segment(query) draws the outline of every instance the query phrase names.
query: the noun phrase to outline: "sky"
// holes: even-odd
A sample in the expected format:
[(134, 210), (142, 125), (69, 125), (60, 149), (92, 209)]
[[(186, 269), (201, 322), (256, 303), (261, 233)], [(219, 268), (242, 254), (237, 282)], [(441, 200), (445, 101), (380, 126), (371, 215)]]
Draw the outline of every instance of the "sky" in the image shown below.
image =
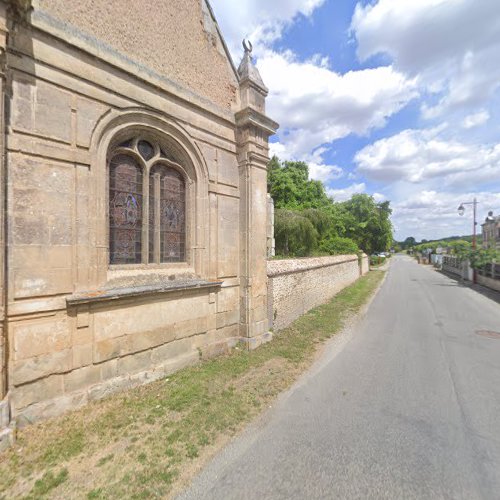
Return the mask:
[(500, 0), (210, 0), (236, 66), (242, 57), (241, 40), (246, 37), (253, 43), (255, 62), (269, 91), (266, 113), (280, 124), (278, 134), (271, 139), (271, 152), (283, 160), (300, 160), (309, 163), (311, 178), (323, 181), (328, 193), (337, 201), (348, 199), (353, 193), (368, 193), (378, 201), (390, 200), (393, 211), (392, 220), (397, 241), (412, 236), (418, 240), (472, 234), (472, 209), (468, 204), (463, 218), (457, 214), (457, 206), (477, 198), (479, 225), (490, 210), (500, 215)]

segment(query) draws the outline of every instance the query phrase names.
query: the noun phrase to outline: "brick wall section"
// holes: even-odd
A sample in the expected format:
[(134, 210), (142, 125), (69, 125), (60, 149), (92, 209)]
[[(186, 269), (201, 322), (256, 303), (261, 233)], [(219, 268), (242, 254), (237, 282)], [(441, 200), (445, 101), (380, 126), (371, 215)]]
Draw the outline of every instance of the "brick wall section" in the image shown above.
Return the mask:
[(361, 273), (365, 274), (368, 270), (368, 260), (365, 255), (361, 260), (361, 270), (357, 255), (345, 255), (314, 258), (277, 260), (268, 261), (267, 269), (268, 273), (268, 289), (270, 326), (275, 332), (285, 328), (301, 315), (313, 308), (326, 302), (347, 286), (357, 280)]

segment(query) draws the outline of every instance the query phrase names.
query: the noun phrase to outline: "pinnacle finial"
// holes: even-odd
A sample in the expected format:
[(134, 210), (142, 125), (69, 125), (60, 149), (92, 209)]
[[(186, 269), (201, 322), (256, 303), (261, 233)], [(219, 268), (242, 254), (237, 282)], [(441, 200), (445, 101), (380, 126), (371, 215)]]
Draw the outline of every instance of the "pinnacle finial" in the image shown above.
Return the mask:
[(244, 50), (244, 55), (238, 68), (238, 74), (240, 78), (240, 81), (251, 81), (267, 92), (267, 89), (264, 84), (262, 80), (258, 70), (254, 63), (252, 55), (253, 47), (252, 43), (248, 40), (244, 39), (242, 43)]
[(245, 52), (245, 54), (251, 54), (253, 50), (253, 46), (251, 42), (248, 40), (243, 39), (243, 40), (242, 44)]

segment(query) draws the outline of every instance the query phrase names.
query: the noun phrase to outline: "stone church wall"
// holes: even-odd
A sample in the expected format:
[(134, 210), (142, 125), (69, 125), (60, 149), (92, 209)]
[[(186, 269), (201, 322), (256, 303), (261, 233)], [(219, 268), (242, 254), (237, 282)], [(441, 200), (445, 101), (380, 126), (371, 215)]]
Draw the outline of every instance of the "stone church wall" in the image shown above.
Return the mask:
[(63, 25), (72, 27), (67, 36), (78, 39), (78, 32), (85, 33), (87, 43), (95, 45), (95, 50), (102, 51), (108, 48), (115, 52), (116, 62), (134, 61), (142, 67), (141, 76), (148, 78), (146, 71), (150, 70), (226, 109), (232, 109), (238, 103), (238, 82), (227, 56), (215, 22), (212, 18), (208, 5), (203, 0), (170, 0), (166, 1), (152, 0), (35, 0), (34, 4), (35, 16), (55, 28)]
[(351, 284), (368, 271), (366, 264), (368, 259), (365, 255), (361, 260), (361, 268), (357, 255), (346, 255), (314, 258), (275, 260), (270, 260), (267, 265), (269, 306), (268, 315), (272, 331), (278, 331), (288, 326), (296, 319), (311, 309), (325, 303), (347, 286)]
[[(179, 63), (170, 61), (174, 54), (163, 54), (156, 45), (153, 52), (162, 56), (155, 67), (150, 53), (132, 54), (155, 71), (173, 76), (188, 87), (184, 90), (151, 77), (146, 81), (139, 65), (135, 75), (114, 64), (114, 55), (103, 48), (98, 60), (91, 52), (96, 48), (84, 37), (73, 31), (70, 45), (61, 41), (58, 24), (53, 26), (35, 4), (31, 25), (21, 24), (11, 31), (8, 58), (9, 115), (7, 143), (9, 240), (7, 326), (8, 354), (8, 386), (12, 417), (31, 422), (80, 405), (116, 390), (154, 379), (204, 357), (223, 352), (238, 341), (240, 334), (240, 190), (234, 115), (228, 110), (237, 100), (233, 86), (238, 81), (220, 51), (182, 25), (170, 35), (192, 37), (197, 46), (185, 48), (198, 59), (183, 64), (186, 74), (170, 70)], [(126, 134), (128, 130), (165, 137), (190, 166), (190, 241), (189, 262), (155, 269), (111, 269), (108, 264), (106, 178), (106, 157), (115, 135)], [(70, 23), (74, 16), (83, 15), (80, 25), (119, 49), (124, 49), (113, 40), (119, 34), (103, 31), (109, 12), (122, 12), (124, 4), (145, 8), (144, 2), (60, 2), (48, 0), (37, 4)], [(163, 14), (175, 24), (172, 12), (195, 8), (198, 26), (205, 18), (198, 2), (160, 2), (168, 11)], [(134, 290), (136, 276), (154, 284), (137, 294), (120, 294), (125, 285)], [(132, 52), (146, 46), (143, 32), (132, 45)], [(108, 7), (104, 10), (83, 16), (90, 4)], [(145, 23), (145, 13), (138, 13), (141, 23)], [(118, 294), (111, 284), (121, 283)], [(204, 61), (200, 71), (195, 70), (200, 60)], [(126, 26), (133, 31), (140, 26)]]

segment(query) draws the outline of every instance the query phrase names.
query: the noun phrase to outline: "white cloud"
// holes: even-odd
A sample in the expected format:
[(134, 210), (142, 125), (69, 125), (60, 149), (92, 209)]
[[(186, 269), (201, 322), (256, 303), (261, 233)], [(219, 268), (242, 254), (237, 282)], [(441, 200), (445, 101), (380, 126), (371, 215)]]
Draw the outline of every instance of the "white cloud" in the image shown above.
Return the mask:
[(309, 174), (311, 179), (319, 180), (325, 183), (341, 178), (343, 175), (343, 169), (335, 165), (330, 165), (320, 164), (309, 162)]
[(409, 80), (390, 66), (349, 72), (343, 75), (309, 61), (303, 62), (296, 60), (291, 53), (280, 54), (267, 50), (258, 61), (258, 67), (263, 78), (270, 90), (267, 109), (268, 114), (281, 124), (280, 142), (291, 157), (302, 157), (318, 146), (329, 143), (352, 133), (365, 134), (375, 128), (384, 126), (388, 117), (397, 112), (411, 100), (417, 96), (415, 80)]
[(489, 112), (487, 110), (483, 110), (476, 113), (466, 116), (462, 122), (462, 127), (466, 129), (470, 129), (481, 125), (485, 123), (489, 120), (490, 116)]
[(376, 4), (357, 5), (350, 27), (358, 42), (358, 55), (362, 61), (378, 53), (388, 54), (393, 60), (396, 68), (418, 77), (420, 82), (430, 92), (436, 92), (442, 95), (437, 105), (424, 108), (425, 117), (432, 118), (454, 109), (476, 107), (487, 102), (500, 86), (500, 66), (497, 61), (500, 50), (500, 2), (492, 0), (379, 0)]
[[(282, 159), (306, 161), (310, 166), (310, 177), (328, 183), (342, 176), (352, 184), (342, 189), (327, 189), (328, 194), (340, 202), (357, 193), (377, 191), (373, 196), (378, 201), (389, 199), (394, 210), (393, 220), (398, 239), (408, 236), (431, 238), (470, 233), (471, 221), (457, 216), (456, 209), (459, 203), (477, 194), (485, 215), (490, 209), (500, 214), (500, 189), (496, 189), (500, 175), (500, 144), (498, 140), (497, 108), (500, 97), (500, 0), (374, 0), (359, 2), (351, 22), (351, 31), (357, 42), (358, 57), (362, 62), (377, 54), (385, 54), (392, 63), (368, 69), (338, 73), (332, 70), (327, 53), (319, 53), (301, 61), (290, 49), (277, 53), (272, 44), (302, 15), (308, 17), (327, 0), (242, 0), (238, 2), (211, 0), (236, 64), (241, 56), (241, 40), (245, 35), (253, 42), (259, 70), (270, 92), (267, 102), (267, 114), (280, 122), (279, 141), (271, 144), (271, 152)], [(328, 153), (332, 142), (352, 134), (369, 135), (373, 130), (382, 128), (388, 120), (411, 101), (418, 98), (423, 119), (440, 120), (443, 124), (433, 129), (408, 129), (377, 141), (358, 152), (355, 157), (356, 172), (341, 169)], [(480, 127), (490, 120), (488, 127)]]
[(360, 150), (355, 157), (355, 161), (358, 165), (357, 172), (375, 180), (389, 182), (404, 181), (412, 183), (424, 183), (457, 188), (469, 185), (478, 186), (496, 181), (500, 175), (500, 144), (490, 146), (464, 143), (454, 140), (445, 140), (440, 137), (438, 128), (431, 130), (405, 130), (394, 136), (382, 139)]
[(358, 183), (356, 184), (352, 184), (346, 188), (340, 189), (327, 189), (327, 194), (332, 197), (337, 202), (345, 201), (351, 198), (353, 194), (358, 194), (366, 192), (366, 187), (365, 183)]
[(254, 45), (257, 54), (262, 46), (267, 46), (280, 37), (284, 28), (291, 23), (299, 15), (310, 16), (314, 10), (323, 4), (325, 0), (275, 0), (271, 2), (267, 0), (240, 0), (236, 1), (218, 0), (210, 0), (228, 46), (236, 62), (241, 51), (241, 43), (243, 37), (250, 39)]
[(280, 142), (269, 143), (270, 149), (270, 156), (276, 156), (281, 160), (286, 160), (305, 161), (309, 167), (309, 177), (312, 179), (319, 180), (325, 183), (341, 178), (344, 174), (344, 172), (342, 168), (336, 165), (331, 165), (323, 163), (323, 155), (327, 150), (324, 148), (318, 148), (311, 153), (303, 155), (298, 157), (293, 155), (290, 149)]
[(500, 191), (492, 189), (500, 175), (500, 144), (494, 145), (471, 144), (443, 138), (441, 133), (448, 132), (447, 128), (438, 127), (427, 130), (405, 130), (393, 136), (378, 141), (364, 148), (356, 154), (357, 173), (375, 181), (383, 182), (393, 209), (392, 221), (395, 229), (396, 239), (401, 240), (411, 235), (419, 239), (435, 239), (453, 235), (464, 235), (472, 233), (472, 225), (471, 212), (464, 218), (458, 217), (457, 208), (459, 204), (477, 197), (480, 202), (477, 220), (482, 220), (489, 209), (500, 214)]
[(376, 192), (372, 194), (372, 196), (377, 203), (379, 203), (387, 200), (387, 198), (384, 194)]
[(396, 232), (396, 239), (403, 240), (409, 236), (414, 236), (417, 240), (426, 239), (437, 239), (454, 235), (472, 235), (472, 210), (467, 211), (463, 217), (459, 216), (457, 209), (461, 203), (472, 201), (475, 196), (479, 203), (477, 220), (479, 224), (477, 228), (479, 234), (481, 230), (480, 225), (484, 220), (488, 211), (493, 210), (495, 214), (500, 213), (500, 193), (487, 191), (479, 192), (466, 192), (459, 194), (447, 191), (423, 190), (415, 193), (404, 201), (393, 203), (392, 207), (394, 211), (392, 219)]

